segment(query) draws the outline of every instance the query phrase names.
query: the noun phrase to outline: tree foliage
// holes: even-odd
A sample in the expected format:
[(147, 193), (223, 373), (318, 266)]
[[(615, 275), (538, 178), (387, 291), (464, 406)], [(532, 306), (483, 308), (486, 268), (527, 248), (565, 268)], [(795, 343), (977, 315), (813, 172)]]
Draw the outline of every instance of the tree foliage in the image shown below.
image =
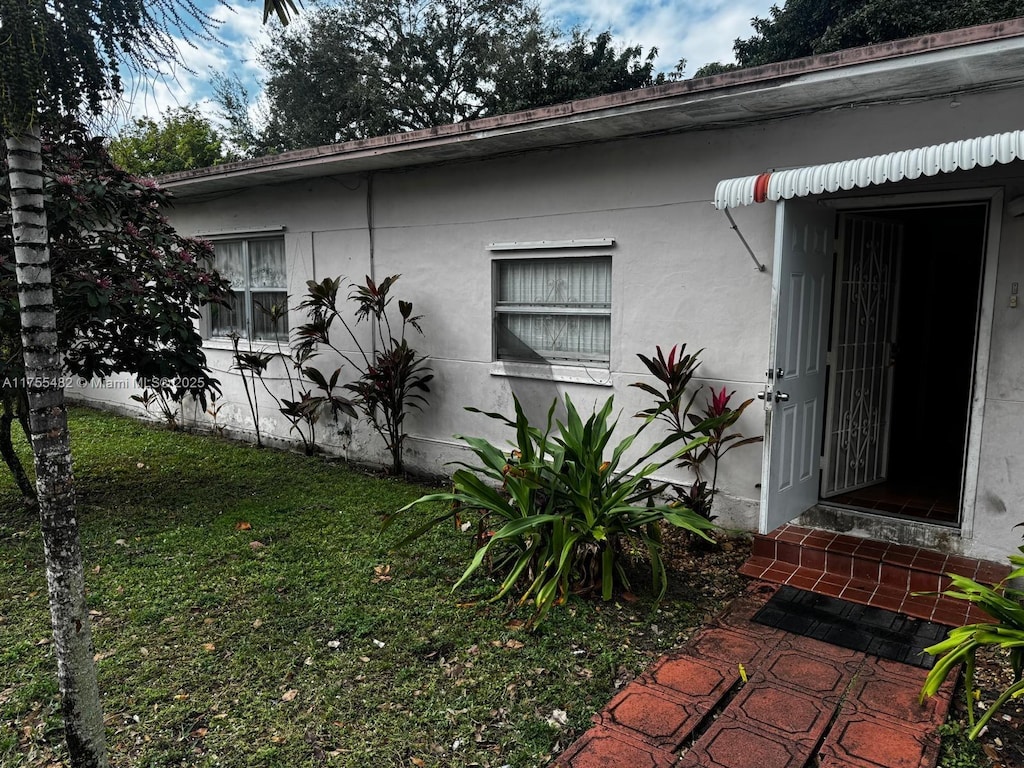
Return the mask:
[(696, 76), (705, 76), (735, 68), (750, 67), (792, 59), (996, 21), (1024, 15), (1024, 0), (829, 0), (786, 0), (784, 6), (773, 6), (766, 18), (755, 17), (752, 21), (755, 34), (749, 38), (735, 40), (736, 66), (714, 63), (701, 68)]
[(260, 61), (270, 74), (265, 84), (266, 110), (258, 126), (250, 122), (248, 94), (239, 82), (221, 75), (213, 81), (232, 143), (254, 155), (432, 127), (626, 89), (644, 87), (665, 79), (654, 72), (655, 50), (645, 55), (638, 45), (617, 50), (608, 31), (593, 37), (577, 29), (568, 38), (545, 22), (537, 7), (526, 0), (345, 0), (339, 5), (319, 9), (260, 51)]
[(654, 85), (665, 81), (665, 75), (653, 71), (658, 49), (651, 49), (645, 57), (640, 45), (616, 49), (610, 32), (606, 31), (591, 39), (586, 31), (577, 29), (572, 32), (569, 41), (562, 43), (552, 39), (546, 46), (540, 40), (528, 42), (513, 60), (516, 67), (503, 67), (496, 75), (493, 90), (485, 101), (491, 115), (557, 104), (563, 102)]
[[(201, 305), (224, 298), (227, 284), (212, 268), (212, 249), (208, 242), (179, 236), (161, 212), (170, 202), (168, 194), (150, 181), (138, 178), (114, 166), (100, 139), (88, 137), (79, 126), (48, 135), (43, 147), (46, 164), (45, 203), (50, 227), (50, 265), (57, 316), (58, 342), (67, 376), (98, 380), (123, 371), (135, 375), (146, 387), (176, 401), (189, 394), (201, 400), (218, 387), (208, 373), (197, 327)], [(10, 232), (0, 233), (0, 389), (7, 412), (25, 420), (26, 392), (18, 292), (13, 268), (14, 246)], [(6, 169), (0, 181), (0, 216), (10, 201)]]
[(148, 117), (137, 118), (109, 143), (109, 151), (114, 162), (124, 170), (140, 176), (155, 176), (168, 173), (207, 167), (219, 164), (231, 159), (230, 153), (226, 153), (223, 140), (219, 132), (195, 105), (168, 109), (157, 122)]

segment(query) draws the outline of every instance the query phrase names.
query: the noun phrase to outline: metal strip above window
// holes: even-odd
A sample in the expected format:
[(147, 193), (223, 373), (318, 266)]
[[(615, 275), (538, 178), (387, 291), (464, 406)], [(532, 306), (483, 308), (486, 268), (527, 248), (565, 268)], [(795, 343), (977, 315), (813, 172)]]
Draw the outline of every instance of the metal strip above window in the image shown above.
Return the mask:
[(529, 241), (495, 242), (489, 243), (487, 247), (489, 251), (504, 251), (535, 250), (577, 248), (609, 247), (615, 244), (615, 238), (590, 238), (588, 239), (553, 240)]
[(935, 176), (939, 174), (1009, 163), (1024, 158), (1024, 129), (1009, 132), (897, 151), (880, 155), (722, 180), (716, 186), (714, 205), (720, 210), (756, 203), (867, 187), (892, 182)]
[(212, 230), (200, 230), (193, 232), (193, 236), (211, 240), (247, 238), (265, 236), (270, 236), (284, 233), (287, 228), (283, 225), (269, 225), (265, 227), (234, 229)]

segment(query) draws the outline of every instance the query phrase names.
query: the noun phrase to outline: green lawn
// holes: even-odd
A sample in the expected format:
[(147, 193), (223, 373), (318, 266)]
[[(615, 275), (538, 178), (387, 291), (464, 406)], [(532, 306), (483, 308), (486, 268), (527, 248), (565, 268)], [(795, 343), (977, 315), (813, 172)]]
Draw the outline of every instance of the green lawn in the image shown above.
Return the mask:
[[(604, 603), (575, 598), (530, 635), (517, 627), (530, 613), (510, 605), (466, 606), (494, 588), (483, 575), (455, 594), (449, 591), (470, 557), (469, 540), (449, 527), (435, 530), (401, 553), (391, 547), (425, 510), (381, 534), (381, 517), (424, 493), (424, 486), (363, 474), (337, 462), (239, 445), (209, 437), (174, 433), (94, 411), (74, 410), (71, 425), (80, 497), (80, 517), (98, 664), (113, 763), (120, 766), (506, 766), (540, 766), (584, 729), (621, 683), (684, 639), (744, 583), (730, 568), (670, 573), (670, 594), (656, 612), (647, 596), (647, 578), (637, 577), (637, 601)], [(5, 475), (0, 481), (0, 766), (58, 765), (63, 753), (39, 527)], [(565, 727), (549, 724), (555, 709), (569, 714)]]

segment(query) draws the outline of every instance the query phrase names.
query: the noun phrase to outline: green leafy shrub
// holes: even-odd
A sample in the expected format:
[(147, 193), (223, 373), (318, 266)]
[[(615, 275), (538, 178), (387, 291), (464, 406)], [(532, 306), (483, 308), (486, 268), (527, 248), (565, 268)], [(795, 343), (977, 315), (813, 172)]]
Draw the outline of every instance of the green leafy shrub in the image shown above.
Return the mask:
[[(220, 391), (208, 368), (198, 322), (202, 307), (226, 300), (228, 284), (213, 268), (213, 248), (208, 242), (179, 235), (164, 216), (171, 196), (151, 181), (135, 177), (114, 166), (101, 138), (91, 136), (81, 124), (61, 122), (42, 126), (45, 175), (45, 205), (50, 237), (50, 269), (64, 376), (100, 380), (119, 374), (131, 374), (147, 392), (142, 399), (158, 404), (169, 425), (177, 426), (177, 410), (187, 395), (205, 407), (208, 397)], [(35, 491), (12, 441), (11, 427), (18, 423), (28, 440), (28, 392), (24, 366), (19, 291), (16, 277), (13, 235), (9, 223), (0, 228), (0, 454), (26, 499), (35, 499)], [(9, 220), (11, 197), (6, 161), (0, 176), (0, 219)]]
[[(929, 653), (940, 657), (926, 679), (920, 698), (935, 694), (948, 675), (962, 665), (964, 670), (964, 681), (970, 730), (967, 738), (975, 740), (989, 721), (1008, 700), (1024, 696), (1024, 598), (1024, 592), (1010, 587), (1009, 582), (1024, 577), (1024, 547), (1020, 547), (1021, 555), (1010, 555), (1009, 560), (1015, 567), (1004, 580), (991, 587), (952, 573), (947, 574), (953, 584), (942, 594), (975, 603), (992, 617), (993, 621), (962, 626), (950, 630), (947, 639), (924, 650)], [(975, 723), (973, 700), (975, 663), (978, 650), (985, 646), (1002, 648), (1008, 652), (1008, 660), (1014, 675), (1014, 680)]]
[(557, 400), (551, 404), (543, 431), (532, 425), (515, 398), (515, 421), (500, 414), (468, 409), (504, 423), (516, 433), (512, 451), (508, 454), (482, 438), (462, 437), (480, 462), (475, 466), (465, 464), (453, 474), (453, 492), (426, 495), (401, 509), (386, 522), (389, 526), (399, 514), (419, 504), (442, 501), (452, 507), (406, 537), (405, 544), (445, 520), (457, 519), (464, 508), (480, 510), (493, 533), (482, 527), (475, 555), (455, 587), (465, 582), (489, 557), (506, 574), (492, 600), (500, 600), (521, 584), (520, 605), (532, 600), (535, 612), (529, 623), (534, 627), (552, 607), (573, 592), (601, 591), (602, 599), (611, 600), (616, 583), (629, 587), (621, 555), (627, 543), (646, 551), (659, 600), (668, 586), (661, 554), (661, 522), (666, 522), (706, 538), (713, 523), (684, 506), (655, 503), (667, 486), (651, 484), (650, 475), (708, 440), (701, 436), (660, 460), (653, 457), (684, 438), (678, 431), (647, 449), (633, 462), (623, 458), (650, 419), (611, 449), (611, 438), (617, 422), (612, 419), (613, 398), (584, 422), (567, 394), (564, 400), (566, 423), (553, 421)]

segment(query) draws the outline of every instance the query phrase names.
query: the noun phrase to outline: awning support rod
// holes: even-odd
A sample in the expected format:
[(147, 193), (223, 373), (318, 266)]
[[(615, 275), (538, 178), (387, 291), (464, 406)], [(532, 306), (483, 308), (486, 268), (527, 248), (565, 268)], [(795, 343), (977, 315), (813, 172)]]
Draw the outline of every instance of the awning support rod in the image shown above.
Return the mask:
[(732, 230), (734, 230), (754, 262), (759, 272), (765, 272), (766, 268), (764, 264), (760, 263), (749, 244), (739, 229), (731, 214), (729, 209), (725, 207), (724, 212), (730, 223)]

